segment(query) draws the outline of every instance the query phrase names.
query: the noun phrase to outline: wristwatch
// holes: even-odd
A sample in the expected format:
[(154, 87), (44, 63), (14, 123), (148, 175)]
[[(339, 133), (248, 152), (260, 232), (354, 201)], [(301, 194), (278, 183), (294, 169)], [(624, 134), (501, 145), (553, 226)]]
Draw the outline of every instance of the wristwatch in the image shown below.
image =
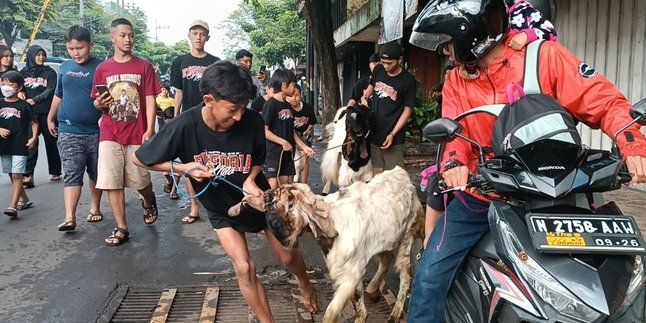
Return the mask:
[(450, 160), (445, 164), (444, 169), (444, 171), (446, 171), (453, 168), (461, 166), (465, 165), (464, 164), (458, 160)]

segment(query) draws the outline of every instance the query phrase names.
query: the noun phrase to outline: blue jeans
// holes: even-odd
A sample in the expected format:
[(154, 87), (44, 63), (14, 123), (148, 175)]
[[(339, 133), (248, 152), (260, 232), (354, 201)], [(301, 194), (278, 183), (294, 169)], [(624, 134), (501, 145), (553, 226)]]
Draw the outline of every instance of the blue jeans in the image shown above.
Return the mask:
[(455, 193), (461, 194), (462, 198), (454, 198), (448, 205), (446, 210), (441, 217), (428, 241), (419, 265), (418, 270), (414, 278), (407, 316), (407, 322), (437, 323), (442, 322), (449, 288), (464, 258), (469, 251), (489, 229), (487, 214), (488, 205), (464, 193)]

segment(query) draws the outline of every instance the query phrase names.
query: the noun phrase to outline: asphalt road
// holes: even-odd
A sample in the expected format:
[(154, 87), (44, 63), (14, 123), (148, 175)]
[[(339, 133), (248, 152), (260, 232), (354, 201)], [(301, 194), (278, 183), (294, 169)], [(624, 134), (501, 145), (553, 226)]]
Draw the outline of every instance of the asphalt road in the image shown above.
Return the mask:
[[(16, 220), (2, 215), (0, 222), (0, 322), (92, 322), (106, 318), (108, 306), (119, 286), (158, 288), (175, 285), (197, 285), (211, 282), (228, 281), (235, 277), (229, 258), (225, 255), (203, 209), (201, 219), (194, 224), (184, 225), (179, 222), (188, 212), (188, 200), (172, 201), (162, 192), (163, 176), (153, 172), (154, 190), (157, 194), (160, 217), (154, 225), (144, 225), (141, 205), (134, 190), (126, 190), (127, 212), (130, 240), (121, 246), (111, 248), (103, 242), (115, 226), (106, 196), (102, 199), (103, 222), (88, 223), (85, 218), (89, 210), (89, 193), (83, 190), (77, 216), (77, 229), (72, 233), (57, 232), (57, 225), (64, 221), (63, 182), (49, 182), (44, 146), (42, 144), (35, 177), (36, 188), (26, 190), (35, 207), (21, 212)], [(264, 235), (248, 234), (249, 248), (260, 273), (285, 271), (269, 248)], [(305, 238), (302, 243), (308, 267), (324, 268), (324, 261), (319, 247), (310, 239)], [(11, 182), (5, 174), (0, 179), (0, 208), (5, 209), (10, 203)]]

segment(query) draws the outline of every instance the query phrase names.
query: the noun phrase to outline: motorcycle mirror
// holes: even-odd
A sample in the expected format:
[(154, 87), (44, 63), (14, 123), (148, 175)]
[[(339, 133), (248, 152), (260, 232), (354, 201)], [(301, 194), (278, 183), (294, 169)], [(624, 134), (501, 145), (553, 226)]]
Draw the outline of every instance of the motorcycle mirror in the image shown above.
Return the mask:
[(423, 136), (433, 142), (438, 144), (445, 143), (449, 142), (456, 138), (462, 129), (461, 125), (456, 121), (451, 119), (445, 118), (441, 118), (433, 121), (426, 125), (423, 130)]
[(630, 110), (630, 116), (634, 119), (638, 119), (636, 122), (641, 125), (646, 125), (646, 99), (642, 99), (642, 100), (633, 105)]

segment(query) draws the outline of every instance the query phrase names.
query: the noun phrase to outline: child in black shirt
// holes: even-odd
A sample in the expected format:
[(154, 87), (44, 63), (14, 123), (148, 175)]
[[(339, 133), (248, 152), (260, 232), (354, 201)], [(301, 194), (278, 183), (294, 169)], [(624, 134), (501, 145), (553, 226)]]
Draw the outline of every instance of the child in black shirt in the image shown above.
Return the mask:
[[(25, 174), (28, 151), (36, 145), (39, 127), (33, 110), (27, 102), (18, 98), (18, 94), (24, 87), (24, 77), (17, 71), (8, 71), (2, 77), (2, 84), (0, 88), (4, 98), (0, 100), (0, 160), (2, 167), (2, 172), (9, 174), (12, 182), (12, 194), (11, 205), (3, 212), (8, 216), (15, 218), (20, 210), (28, 208), (32, 205), (23, 187), (23, 172)], [(30, 125), (32, 136), (29, 137), (28, 132)]]
[[(302, 139), (310, 148), (312, 145), (312, 137), (314, 126), (317, 122), (317, 120), (313, 106), (305, 102), (301, 101), (301, 89), (297, 84), (293, 95), (287, 98), (287, 100), (290, 104), (293, 110), (294, 126), (295, 134)], [(298, 177), (297, 181), (301, 183), (307, 183), (309, 172), (309, 157), (303, 154), (302, 156), (296, 158), (302, 158), (302, 168)]]
[(286, 97), (294, 95), (296, 84), (296, 78), (293, 72), (285, 69), (280, 69), (274, 72), (269, 85), (273, 88), (274, 96), (267, 101), (264, 106), (262, 115), (265, 122), (265, 135), (267, 139), (267, 156), (264, 169), (272, 188), (279, 186), (281, 184), (293, 182), (293, 177), (296, 173), (292, 154), (294, 145), (297, 144), (307, 156), (313, 157), (316, 153), (302, 141), (299, 137), (294, 135), (294, 126), (293, 111), (291, 105), (286, 101)]
[[(208, 212), (211, 223), (223, 248), (232, 261), (242, 294), (260, 321), (265, 322), (273, 321), (264, 290), (257, 279), (255, 263), (250, 258), (245, 237), (245, 232), (259, 232), (267, 227), (264, 214), (247, 207), (238, 217), (229, 217), (226, 210), (240, 202), (245, 194), (260, 196), (270, 187), (262, 172), (262, 166), (265, 160), (265, 143), (263, 122), (260, 116), (246, 108), (250, 99), (255, 97), (256, 89), (247, 70), (226, 61), (219, 61), (206, 68), (200, 86), (204, 105), (181, 114), (150, 140), (145, 142), (135, 153), (132, 161), (140, 167), (158, 171), (172, 171), (176, 174), (189, 177), (196, 191), (201, 192), (206, 189), (198, 198)], [(306, 307), (313, 313), (317, 310), (316, 295), (307, 275), (302, 254), (299, 249), (286, 250), (268, 229), (265, 234), (278, 258), (296, 275)], [(181, 159), (181, 163), (169, 163), (177, 158)], [(228, 181), (218, 180), (213, 177), (223, 178)]]

